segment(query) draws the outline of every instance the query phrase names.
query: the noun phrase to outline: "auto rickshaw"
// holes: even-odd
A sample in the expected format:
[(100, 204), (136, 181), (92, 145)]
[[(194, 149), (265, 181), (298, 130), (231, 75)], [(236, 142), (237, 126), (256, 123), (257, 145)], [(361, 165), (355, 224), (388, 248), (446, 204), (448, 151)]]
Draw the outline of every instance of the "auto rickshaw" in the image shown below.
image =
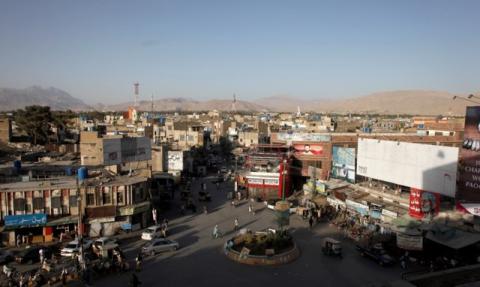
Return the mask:
[(322, 244), (322, 251), (325, 255), (330, 256), (337, 256), (341, 258), (342, 258), (342, 251), (341, 242), (329, 237), (323, 239)]

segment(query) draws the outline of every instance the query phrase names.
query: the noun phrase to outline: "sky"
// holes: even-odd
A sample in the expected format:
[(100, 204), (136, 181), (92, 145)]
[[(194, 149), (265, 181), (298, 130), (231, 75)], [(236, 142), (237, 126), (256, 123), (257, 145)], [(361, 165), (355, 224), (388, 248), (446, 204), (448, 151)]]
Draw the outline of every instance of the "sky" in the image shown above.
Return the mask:
[(199, 99), (231, 99), (234, 92), (240, 100), (250, 100), (277, 95), (308, 99), (333, 99), (359, 96), (380, 91), (415, 89), (447, 91), (466, 94), (479, 91), (480, 45), (480, 0), (432, 0), (324, 1), (242, 0), (142, 1), (0, 0), (0, 87), (23, 88), (35, 85), (60, 88), (90, 104), (100, 103), (111, 104), (133, 100), (133, 82), (140, 82), (140, 99), (180, 97)]

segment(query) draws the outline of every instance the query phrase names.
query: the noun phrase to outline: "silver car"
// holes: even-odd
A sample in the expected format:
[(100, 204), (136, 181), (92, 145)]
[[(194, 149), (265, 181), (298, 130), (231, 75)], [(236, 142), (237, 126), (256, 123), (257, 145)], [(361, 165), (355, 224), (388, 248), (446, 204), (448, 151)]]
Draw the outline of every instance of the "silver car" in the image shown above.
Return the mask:
[(175, 241), (163, 238), (155, 238), (149, 243), (145, 245), (142, 249), (142, 253), (152, 255), (165, 251), (174, 251), (178, 249), (179, 247), (179, 243)]

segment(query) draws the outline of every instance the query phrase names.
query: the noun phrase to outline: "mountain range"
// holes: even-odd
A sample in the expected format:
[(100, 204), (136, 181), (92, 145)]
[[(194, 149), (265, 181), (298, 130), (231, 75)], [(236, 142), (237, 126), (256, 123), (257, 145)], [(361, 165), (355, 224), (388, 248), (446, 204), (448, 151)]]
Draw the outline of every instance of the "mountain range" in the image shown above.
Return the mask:
[(70, 94), (62, 90), (52, 87), (48, 88), (44, 88), (37, 86), (33, 86), (25, 89), (0, 88), (0, 111), (10, 111), (25, 107), (26, 106), (35, 105), (50, 106), (52, 110), (66, 110), (70, 109), (76, 111), (93, 109), (82, 101), (70, 95)]
[[(308, 100), (282, 95), (267, 97), (252, 101), (237, 100), (234, 107), (238, 111), (251, 111), (296, 112), (299, 106), (302, 112), (312, 112), (365, 113), (394, 114), (429, 115), (465, 115), (465, 106), (474, 104), (462, 99), (453, 100), (454, 94), (446, 92), (419, 90), (403, 90), (401, 91), (389, 91), (374, 93), (369, 95), (345, 99), (328, 99)], [(24, 89), (0, 88), (0, 110), (7, 111), (18, 109), (30, 105), (48, 105), (54, 110), (63, 110), (70, 109), (78, 111), (83, 110), (90, 110), (94, 108), (64, 91), (53, 87), (45, 88), (34, 86)], [(232, 100), (199, 100), (184, 98), (164, 98), (153, 101), (153, 110), (158, 111), (206, 111), (211, 110), (232, 111)], [(94, 109), (105, 111), (126, 111), (129, 106), (133, 106), (133, 101), (111, 105), (96, 104)], [(152, 107), (152, 101), (139, 101), (139, 110), (150, 111)]]

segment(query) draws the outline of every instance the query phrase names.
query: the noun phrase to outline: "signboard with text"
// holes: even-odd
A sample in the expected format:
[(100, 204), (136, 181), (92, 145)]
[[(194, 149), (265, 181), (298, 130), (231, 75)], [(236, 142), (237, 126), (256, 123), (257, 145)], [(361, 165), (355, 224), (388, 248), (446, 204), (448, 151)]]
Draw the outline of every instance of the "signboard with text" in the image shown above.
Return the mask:
[(476, 106), (474, 107), (467, 107), (465, 121), (463, 145), (460, 150), (458, 169), (458, 174), (459, 176), (456, 197), (458, 204), (465, 210), (474, 215), (480, 216), (480, 106)]
[(43, 213), (38, 213), (40, 214), (36, 214), (14, 215), (9, 215), (4, 217), (5, 225), (6, 226), (35, 226), (42, 225), (46, 224), (47, 220), (47, 215)]

